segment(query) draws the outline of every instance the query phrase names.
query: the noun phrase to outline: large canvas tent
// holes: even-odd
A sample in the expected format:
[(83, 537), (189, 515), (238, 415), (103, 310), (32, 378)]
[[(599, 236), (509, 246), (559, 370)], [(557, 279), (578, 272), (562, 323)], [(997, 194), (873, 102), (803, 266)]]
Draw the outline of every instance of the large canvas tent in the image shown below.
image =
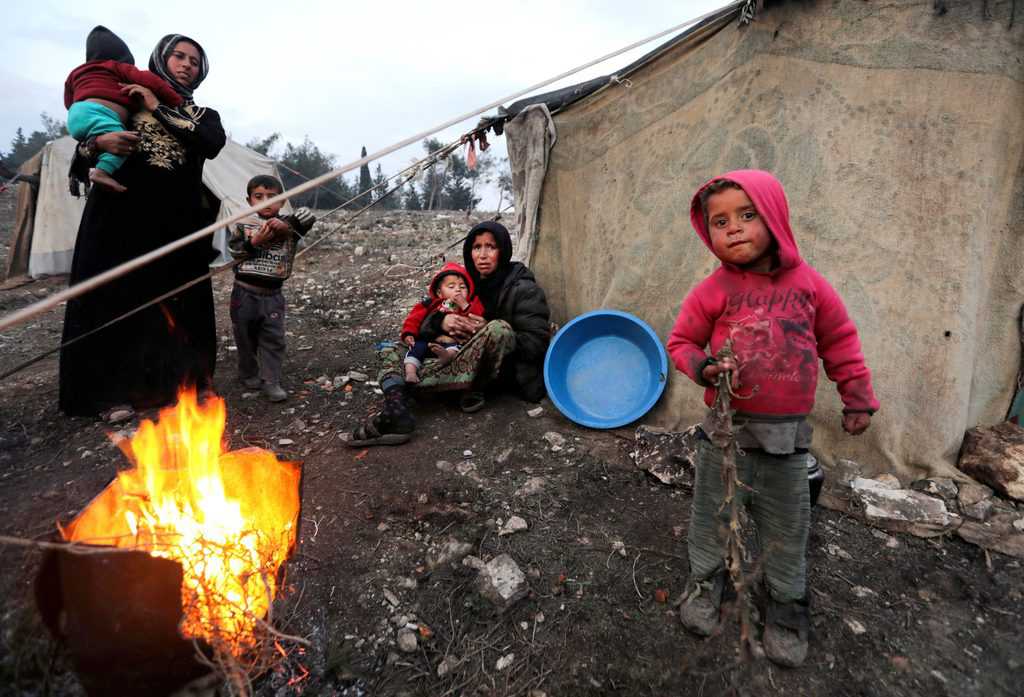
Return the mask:
[[(954, 466), (965, 429), (1002, 420), (1012, 399), (1021, 355), (1016, 322), (1024, 293), (1024, 22), (1013, 20), (1014, 3), (855, 2), (810, 0), (768, 4), (750, 25), (740, 26), (735, 8), (703, 22), (617, 73), (511, 105), (506, 124), (520, 229), (516, 253), (530, 263), (547, 292), (558, 322), (599, 307), (634, 312), (666, 338), (686, 292), (718, 263), (693, 233), (689, 220), (690, 196), (707, 177), (732, 169), (752, 167), (773, 170), (787, 189), (794, 231), (803, 256), (836, 286), (857, 324), (882, 406), (867, 434), (853, 439), (840, 430), (840, 403), (830, 380), (821, 379), (812, 421), (816, 448), (825, 458), (853, 458), (870, 474), (886, 470), (906, 479), (927, 475), (957, 476)], [(647, 422), (675, 429), (697, 422), (703, 409), (701, 390), (673, 370), (668, 390)]]
[[(86, 201), (85, 197), (75, 198), (68, 191), (67, 176), (76, 141), (67, 136), (50, 142), (19, 168), (19, 175), (28, 180), (19, 182), (16, 219), (9, 252), (6, 277), (9, 283), (19, 278), (69, 273), (79, 223)], [(245, 200), (245, 188), (249, 179), (258, 174), (279, 175), (273, 160), (229, 139), (216, 158), (204, 165), (203, 180), (216, 220), (222, 220), (247, 207)], [(213, 245), (221, 254), (219, 261), (226, 261), (226, 230), (214, 234)]]

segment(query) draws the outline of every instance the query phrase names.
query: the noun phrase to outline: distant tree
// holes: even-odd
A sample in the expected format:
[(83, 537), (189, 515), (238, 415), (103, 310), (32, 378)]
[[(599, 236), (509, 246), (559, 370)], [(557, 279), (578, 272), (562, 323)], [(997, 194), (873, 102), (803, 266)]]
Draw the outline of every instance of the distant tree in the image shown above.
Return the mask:
[(410, 183), (404, 195), (403, 203), (405, 210), (418, 211), (423, 210), (423, 206), (420, 195), (417, 190), (414, 184)]
[(256, 151), (265, 156), (272, 157), (271, 151), (276, 144), (280, 141), (281, 135), (279, 132), (275, 132), (263, 139), (255, 138), (246, 143), (246, 147)]
[(380, 208), (387, 210), (395, 210), (401, 206), (400, 191), (387, 195), (390, 188), (387, 176), (383, 173), (380, 163), (376, 165), (373, 181), (374, 193), (374, 201), (380, 201)]
[[(357, 202), (357, 207), (361, 208), (369, 204), (373, 198), (373, 182), (368, 163), (364, 163), (360, 168), (358, 188), (357, 193), (362, 194)], [(360, 158), (365, 158), (368, 153), (364, 145), (361, 150)]]
[[(279, 161), (286, 167), (281, 173), (286, 190), (334, 169), (335, 161), (333, 155), (323, 152), (306, 136), (302, 144), (296, 146), (288, 142)], [(339, 192), (322, 187), (292, 197), (291, 202), (293, 206), (310, 206), (320, 208), (333, 208), (343, 203), (345, 199), (340, 199)], [(339, 186), (344, 179), (337, 179)]]
[[(447, 176), (448, 161), (433, 163), (425, 172), (421, 188), (421, 203), (424, 210), (434, 210), (442, 208), (441, 195), (443, 191)], [(429, 156), (445, 147), (440, 141), (433, 138), (424, 140), (423, 145)]]
[(496, 212), (500, 213), (502, 209), (502, 205), (506, 197), (510, 202), (514, 202), (514, 196), (510, 164), (508, 158), (502, 158), (497, 165), (496, 183), (498, 188), (499, 195), (499, 199)]
[(17, 169), (20, 165), (33, 156), (48, 142), (64, 136), (68, 134), (64, 122), (51, 117), (45, 112), (41, 112), (42, 130), (36, 130), (26, 137), (22, 128), (18, 128), (10, 146), (11, 150), (2, 157), (3, 162), (9, 169)]

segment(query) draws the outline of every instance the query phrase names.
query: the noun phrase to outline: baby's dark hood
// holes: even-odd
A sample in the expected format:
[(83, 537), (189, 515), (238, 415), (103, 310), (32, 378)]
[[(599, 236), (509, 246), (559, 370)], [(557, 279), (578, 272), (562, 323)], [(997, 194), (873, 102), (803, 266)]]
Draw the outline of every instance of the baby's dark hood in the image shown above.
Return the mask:
[(88, 35), (86, 45), (86, 61), (112, 60), (123, 63), (135, 64), (134, 58), (126, 43), (114, 33), (102, 25), (98, 25)]

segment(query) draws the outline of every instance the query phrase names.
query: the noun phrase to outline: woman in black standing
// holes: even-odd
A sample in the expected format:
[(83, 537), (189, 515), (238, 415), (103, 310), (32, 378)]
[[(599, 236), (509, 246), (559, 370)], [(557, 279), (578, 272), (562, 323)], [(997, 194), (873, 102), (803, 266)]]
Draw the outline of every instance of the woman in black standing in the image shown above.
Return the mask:
[[(128, 157), (114, 177), (128, 190), (118, 194), (95, 186), (90, 193), (77, 236), (70, 281), (72, 285), (189, 234), (211, 222), (213, 216), (203, 208), (202, 173), (205, 160), (215, 158), (227, 140), (217, 111), (196, 105), (191, 95), (208, 73), (207, 54), (195, 40), (174, 33), (163, 37), (152, 53), (148, 68), (168, 82), (185, 99), (178, 109), (162, 105), (150, 91), (138, 85), (124, 87), (141, 105), (132, 116), (132, 131), (106, 134), (81, 144), (72, 170), (83, 173), (101, 150)], [(216, 338), (212, 286), (208, 279), (62, 349), (60, 361), (60, 409), (70, 415), (96, 415), (114, 406), (151, 407), (173, 402), (181, 385), (192, 385), (201, 390), (211, 386), (216, 353)], [(208, 239), (202, 239), (67, 303), (63, 339), (65, 343), (148, 301), (206, 273), (214, 252)]]

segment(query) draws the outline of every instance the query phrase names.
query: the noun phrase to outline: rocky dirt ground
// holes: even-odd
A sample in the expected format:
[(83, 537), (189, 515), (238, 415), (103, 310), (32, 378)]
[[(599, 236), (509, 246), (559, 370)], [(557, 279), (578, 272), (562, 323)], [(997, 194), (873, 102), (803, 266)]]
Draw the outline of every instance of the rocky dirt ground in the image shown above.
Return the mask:
[[(1020, 695), (1024, 672), (1020, 646), (1024, 583), (1020, 562), (947, 536), (927, 540), (870, 529), (848, 515), (815, 509), (809, 551), (812, 622), (811, 653), (804, 668), (784, 671), (764, 661), (738, 662), (735, 625), (706, 642), (685, 634), (674, 606), (687, 572), (685, 545), (691, 495), (685, 487), (664, 485), (635, 467), (633, 428), (596, 432), (571, 424), (546, 401), (539, 416), (527, 415), (534, 406), (509, 397), (491, 398), (483, 411), (465, 416), (451, 402), (419, 399), (417, 437), (405, 446), (353, 451), (339, 436), (374, 410), (380, 400), (374, 381), (374, 343), (393, 338), (407, 308), (420, 296), (436, 256), (469, 226), (464, 214), (378, 214), (366, 216), (301, 259), (286, 288), (289, 304), (288, 402), (272, 406), (236, 383), (227, 301), (231, 278), (216, 280), (220, 345), (216, 387), (228, 404), (230, 446), (258, 445), (304, 463), (303, 525), (277, 615), (282, 630), (309, 638), (312, 646), (255, 683), (259, 695), (766, 695)], [(106, 434), (118, 427), (57, 412), (56, 358), (49, 357), (0, 384), (0, 535), (44, 540), (94, 496), (126, 462)], [(49, 639), (34, 610), (31, 585), (41, 557), (35, 550), (0, 545), (0, 693), (7, 695), (82, 695), (66, 656)], [(57, 311), (0, 335), (0, 372), (58, 344), (62, 315)], [(507, 553), (524, 573), (529, 594), (502, 613), (478, 591), (476, 565)], [(61, 289), (64, 279), (48, 279), (0, 293), (0, 314)], [(13, 198), (0, 196), (0, 240), (8, 237)], [(526, 522), (526, 530), (501, 534), (514, 515)]]

